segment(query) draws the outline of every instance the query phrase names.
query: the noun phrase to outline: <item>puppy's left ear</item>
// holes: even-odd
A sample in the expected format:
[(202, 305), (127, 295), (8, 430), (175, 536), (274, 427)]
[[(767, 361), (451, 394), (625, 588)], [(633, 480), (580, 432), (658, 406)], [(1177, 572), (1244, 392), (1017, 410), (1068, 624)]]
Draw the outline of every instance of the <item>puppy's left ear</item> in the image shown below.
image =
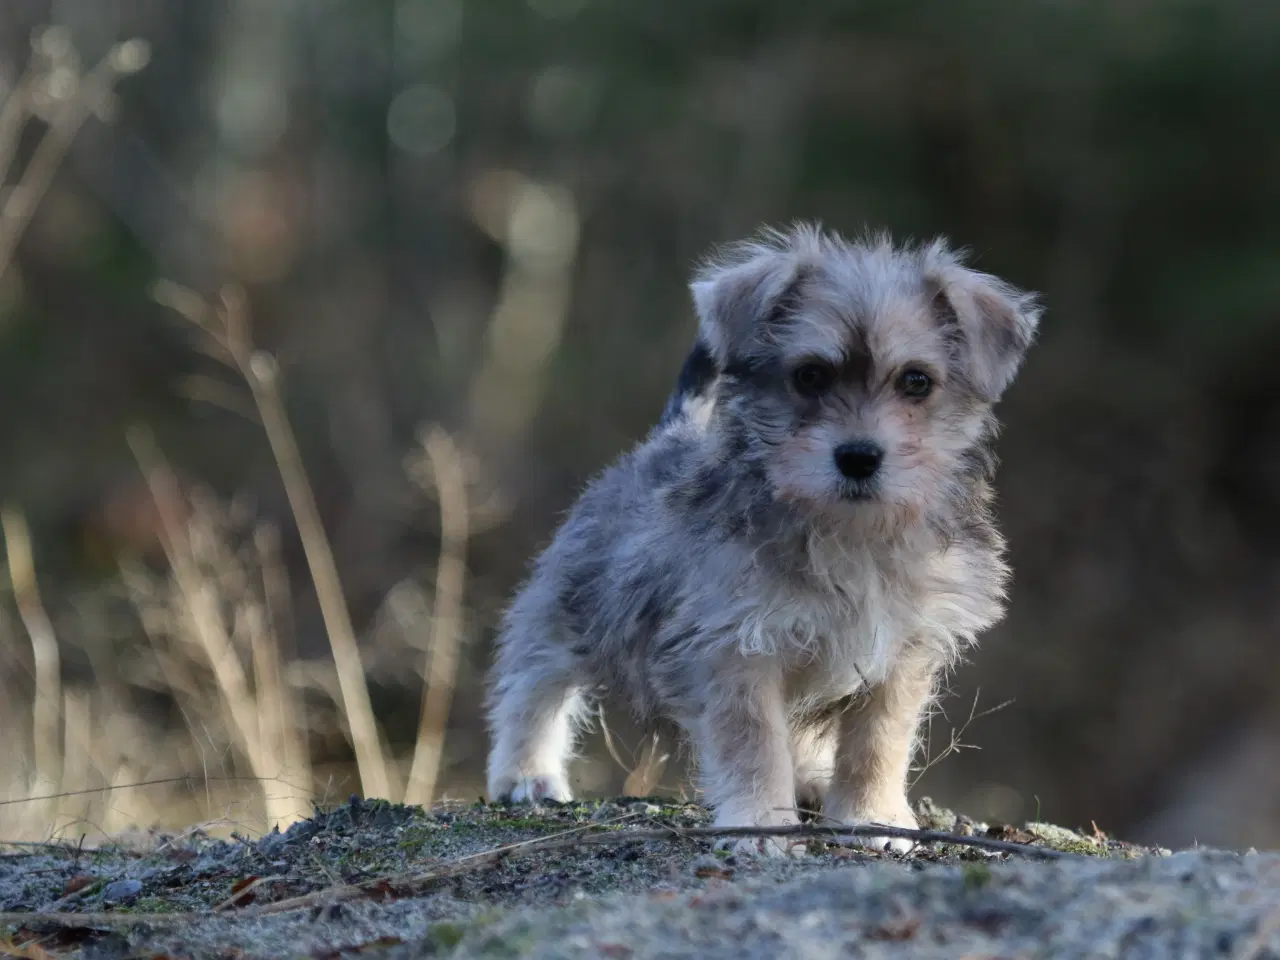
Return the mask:
[(967, 362), (969, 378), (980, 395), (989, 402), (997, 401), (1013, 380), (1036, 333), (1042, 311), (1036, 295), (1019, 289), (994, 276), (966, 268), (958, 258), (939, 243), (926, 252), (926, 281), (933, 294), (932, 308), (941, 323), (957, 327), (957, 343)]

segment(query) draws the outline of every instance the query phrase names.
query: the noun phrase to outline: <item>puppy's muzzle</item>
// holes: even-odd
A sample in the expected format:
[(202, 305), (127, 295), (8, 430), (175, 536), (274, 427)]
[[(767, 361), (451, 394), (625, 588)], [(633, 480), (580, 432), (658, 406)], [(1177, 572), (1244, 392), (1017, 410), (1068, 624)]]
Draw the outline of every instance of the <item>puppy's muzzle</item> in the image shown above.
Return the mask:
[(856, 481), (867, 481), (874, 477), (879, 470), (884, 454), (879, 446), (869, 441), (859, 441), (842, 444), (834, 450), (834, 457), (837, 468), (844, 478)]

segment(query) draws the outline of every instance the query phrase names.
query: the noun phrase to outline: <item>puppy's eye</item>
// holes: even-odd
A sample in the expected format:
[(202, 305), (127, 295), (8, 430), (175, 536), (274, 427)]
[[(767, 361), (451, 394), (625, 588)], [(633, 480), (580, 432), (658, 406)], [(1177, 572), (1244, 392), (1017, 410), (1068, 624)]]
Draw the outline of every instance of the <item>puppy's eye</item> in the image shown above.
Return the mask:
[(818, 362), (809, 362), (799, 366), (793, 371), (792, 378), (797, 391), (803, 395), (811, 397), (817, 396), (825, 392), (831, 385), (835, 378), (835, 371), (829, 364)]
[(898, 384), (900, 391), (907, 396), (915, 398), (922, 398), (928, 396), (933, 388), (933, 381), (928, 375), (918, 370), (907, 370), (900, 376)]

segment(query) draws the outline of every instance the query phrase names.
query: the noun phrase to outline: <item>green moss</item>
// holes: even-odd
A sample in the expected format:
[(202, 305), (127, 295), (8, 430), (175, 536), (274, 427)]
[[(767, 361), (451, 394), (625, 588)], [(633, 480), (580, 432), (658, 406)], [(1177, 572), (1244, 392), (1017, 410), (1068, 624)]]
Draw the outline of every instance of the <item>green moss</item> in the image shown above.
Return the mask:
[(452, 948), (461, 942), (466, 931), (462, 926), (448, 921), (435, 924), (429, 929), (427, 941), (433, 945), (446, 948)]
[(1097, 841), (1065, 828), (1045, 823), (1033, 822), (1026, 825), (1026, 829), (1049, 847), (1062, 852), (1087, 856), (1105, 856), (1105, 850), (1102, 844)]

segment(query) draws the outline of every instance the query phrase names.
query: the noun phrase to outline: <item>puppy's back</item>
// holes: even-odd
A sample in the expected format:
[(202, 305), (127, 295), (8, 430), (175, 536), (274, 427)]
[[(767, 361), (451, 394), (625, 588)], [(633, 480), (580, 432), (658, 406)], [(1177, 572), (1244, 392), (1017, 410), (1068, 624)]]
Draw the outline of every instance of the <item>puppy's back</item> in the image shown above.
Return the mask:
[(686, 358), (679, 373), (675, 387), (669, 396), (658, 426), (667, 426), (688, 414), (691, 405), (707, 399), (718, 372), (714, 359), (709, 348), (703, 340), (699, 338)]

